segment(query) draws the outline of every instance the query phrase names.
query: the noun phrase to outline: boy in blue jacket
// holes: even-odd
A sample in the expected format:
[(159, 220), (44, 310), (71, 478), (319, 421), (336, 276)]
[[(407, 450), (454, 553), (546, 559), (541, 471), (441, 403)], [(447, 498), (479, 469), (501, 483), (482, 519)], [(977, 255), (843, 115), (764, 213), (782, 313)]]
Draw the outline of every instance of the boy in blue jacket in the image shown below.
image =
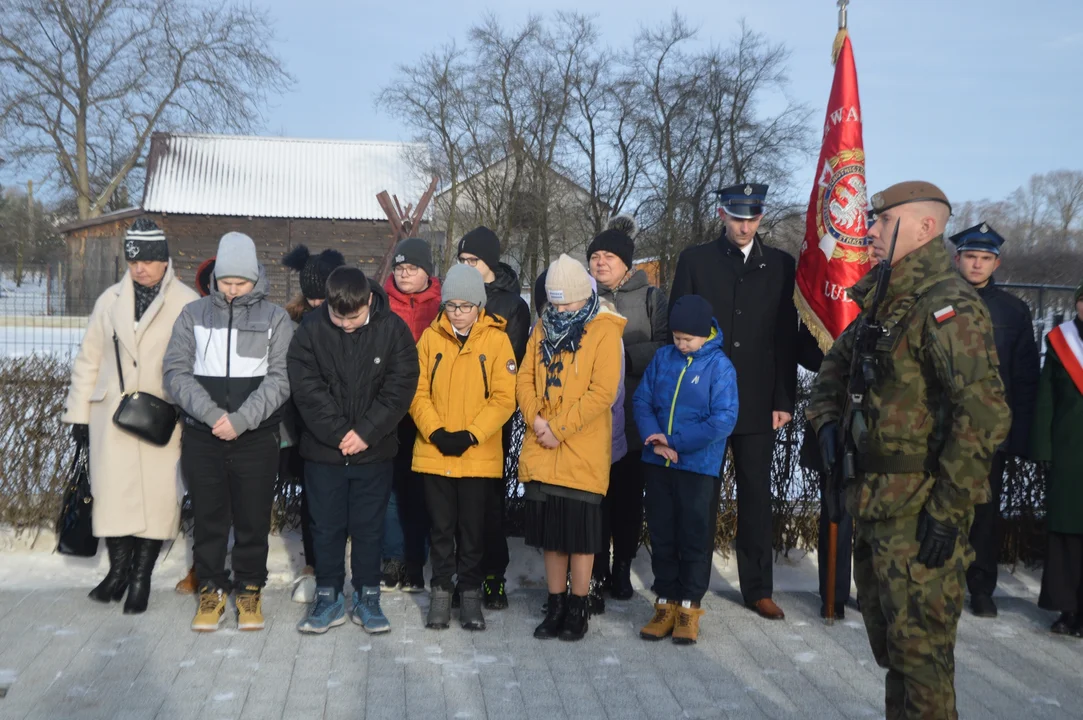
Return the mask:
[(645, 504), (657, 598), (654, 617), (639, 633), (646, 640), (659, 640), (671, 635), (675, 644), (693, 644), (697, 641), (702, 598), (708, 589), (711, 565), (712, 497), (713, 485), (721, 470), (727, 441), (736, 423), (738, 408), (736, 371), (722, 349), (722, 335), (708, 301), (696, 294), (678, 298), (671, 311), (669, 327), (675, 344), (657, 350), (633, 398), (634, 415), (641, 437), (646, 438), (642, 456), (645, 467)]

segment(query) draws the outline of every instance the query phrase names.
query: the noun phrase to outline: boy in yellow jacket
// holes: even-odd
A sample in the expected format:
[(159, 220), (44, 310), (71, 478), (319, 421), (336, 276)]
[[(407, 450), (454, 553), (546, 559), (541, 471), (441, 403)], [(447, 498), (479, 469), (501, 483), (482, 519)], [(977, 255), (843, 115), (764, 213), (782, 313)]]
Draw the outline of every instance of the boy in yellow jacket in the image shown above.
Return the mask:
[[(492, 483), (502, 481), (504, 462), (500, 429), (515, 411), (516, 360), (502, 318), (485, 313), (485, 281), (476, 269), (464, 264), (451, 267), (442, 286), (443, 310), (423, 333), (418, 344), (420, 376), (410, 413), (418, 429), (411, 469), (424, 477), (425, 496), (431, 521), (430, 546), (432, 599), (425, 626), (443, 630), (450, 626), (452, 575), (456, 574), (461, 599), (460, 622), (465, 630), (485, 630), (481, 593), (485, 499)], [(459, 544), (456, 564), (456, 539)]]

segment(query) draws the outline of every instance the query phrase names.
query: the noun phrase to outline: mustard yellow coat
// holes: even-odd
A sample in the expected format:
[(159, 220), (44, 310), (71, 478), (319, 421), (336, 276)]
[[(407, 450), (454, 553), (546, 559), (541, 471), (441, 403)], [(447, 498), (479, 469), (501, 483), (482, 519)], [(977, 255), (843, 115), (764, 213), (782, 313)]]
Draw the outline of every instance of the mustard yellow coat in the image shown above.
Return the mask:
[[(608, 488), (612, 446), (612, 407), (619, 392), (622, 352), (621, 337), (627, 320), (603, 303), (600, 311), (586, 326), (581, 345), (576, 353), (562, 353), (563, 368), (558, 374), (561, 385), (549, 387), (549, 397), (545, 398), (546, 368), (542, 366), (540, 345), (544, 334), (541, 321), (535, 324), (517, 380), (516, 394), (527, 429), (519, 461), (520, 481), (538, 481), (604, 495)], [(547, 420), (560, 445), (552, 450), (544, 448), (538, 441), (533, 428), (534, 419), (539, 414)]]
[[(445, 313), (441, 311), (422, 335), (418, 343), (420, 374), (416, 392), (410, 408), (410, 414), (418, 428), (414, 449), (412, 468), (415, 472), (458, 478), (466, 477), (503, 478), (504, 463), (501, 429), (515, 411), (515, 381), (517, 368), (512, 348), (505, 330), (505, 321), (482, 310), (465, 343), (461, 346)], [(460, 457), (446, 457), (427, 439), (440, 427), (452, 432), (468, 430), (479, 442)]]

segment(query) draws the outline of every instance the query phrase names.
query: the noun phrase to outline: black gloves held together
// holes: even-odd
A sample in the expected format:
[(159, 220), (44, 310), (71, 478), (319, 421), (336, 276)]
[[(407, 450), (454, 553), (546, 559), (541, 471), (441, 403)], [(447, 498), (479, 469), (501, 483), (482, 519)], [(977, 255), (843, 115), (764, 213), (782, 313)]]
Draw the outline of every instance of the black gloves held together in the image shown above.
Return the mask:
[(449, 432), (444, 428), (440, 428), (432, 433), (429, 439), (444, 456), (460, 457), (471, 447), (477, 443), (474, 437), (467, 430)]
[(820, 429), (817, 436), (824, 471), (826, 475), (831, 476), (835, 471), (837, 463), (837, 456), (840, 445), (839, 431), (839, 425), (837, 421), (831, 421), (824, 424)]
[(923, 510), (919, 516), (917, 538), (920, 545), (916, 560), (930, 569), (937, 569), (943, 567), (954, 551), (959, 528), (941, 523)]
[(70, 431), (72, 439), (78, 444), (86, 445), (89, 444), (89, 426), (86, 424), (73, 424)]

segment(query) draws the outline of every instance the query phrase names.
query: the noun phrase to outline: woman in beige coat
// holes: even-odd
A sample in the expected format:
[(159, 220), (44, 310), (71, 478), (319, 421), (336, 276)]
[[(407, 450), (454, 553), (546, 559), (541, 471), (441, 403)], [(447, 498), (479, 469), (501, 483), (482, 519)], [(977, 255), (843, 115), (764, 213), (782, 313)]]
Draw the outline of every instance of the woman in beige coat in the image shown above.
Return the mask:
[(117, 349), (123, 370), (125, 393), (140, 391), (170, 400), (163, 386), (162, 362), (175, 321), (184, 306), (199, 296), (175, 278), (164, 234), (152, 221), (140, 218), (128, 231), (124, 247), (129, 269), (119, 283), (107, 289), (96, 301), (74, 367), (62, 422), (72, 425), (73, 438), (89, 442), (90, 481), (94, 499), (92, 519), (94, 535), (106, 539), (110, 566), (107, 576), (88, 596), (99, 602), (119, 601), (127, 592), (124, 613), (143, 613), (149, 598), (151, 573), (164, 540), (174, 537), (178, 527), (177, 465), (180, 455), (180, 433), (176, 433), (164, 448), (146, 442), (114, 425), (112, 419), (122, 395), (118, 376)]

